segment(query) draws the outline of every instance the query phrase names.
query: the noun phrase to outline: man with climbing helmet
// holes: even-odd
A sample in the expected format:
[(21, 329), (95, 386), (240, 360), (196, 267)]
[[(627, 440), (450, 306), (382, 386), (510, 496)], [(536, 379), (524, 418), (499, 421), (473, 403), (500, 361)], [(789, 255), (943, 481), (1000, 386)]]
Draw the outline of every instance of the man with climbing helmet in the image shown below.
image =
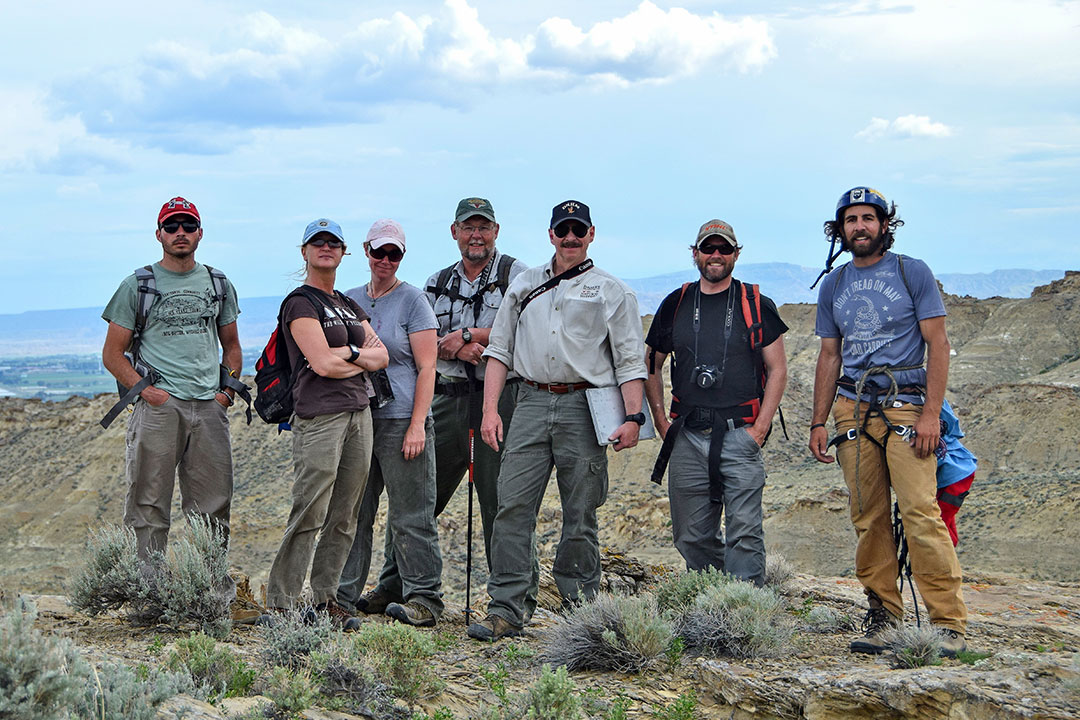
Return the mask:
[[(933, 624), (943, 632), (943, 654), (952, 656), (965, 648), (966, 610), (961, 591), (961, 570), (945, 523), (936, 503), (936, 456), (940, 435), (939, 418), (947, 381), (950, 347), (945, 325), (945, 307), (935, 279), (925, 262), (891, 252), (895, 230), (904, 223), (879, 191), (861, 185), (842, 194), (834, 218), (823, 224), (826, 235), (838, 250), (830, 252), (818, 297), (815, 333), (822, 339), (816, 370), (809, 447), (818, 462), (833, 462), (828, 452), (835, 444), (850, 496), (850, 514), (857, 534), (856, 573), (868, 597), (869, 609), (864, 622), (865, 636), (851, 643), (852, 652), (879, 653), (885, 649), (884, 632), (902, 621), (904, 605), (897, 585), (899, 562), (892, 520), (890, 491), (895, 494), (910, 554), (911, 569)], [(852, 252), (852, 260), (829, 274), (833, 262), (844, 251)], [(837, 435), (830, 443), (825, 425), (831, 408)]]

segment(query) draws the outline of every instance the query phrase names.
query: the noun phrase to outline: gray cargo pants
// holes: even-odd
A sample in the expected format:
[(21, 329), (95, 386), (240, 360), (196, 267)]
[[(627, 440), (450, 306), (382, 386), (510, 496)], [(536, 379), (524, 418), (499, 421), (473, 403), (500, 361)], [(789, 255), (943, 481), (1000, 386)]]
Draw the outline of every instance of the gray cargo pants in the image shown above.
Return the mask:
[(342, 574), (337, 592), (338, 602), (353, 608), (362, 594), (370, 567), (374, 520), (384, 486), (389, 502), (385, 554), (396, 559), (393, 577), (379, 578), (379, 588), (389, 596), (425, 605), (438, 619), (443, 611), (441, 584), (442, 562), (435, 516), (435, 441), (433, 420), (429, 417), (425, 423), (426, 436), (424, 449), (418, 457), (406, 462), (401, 450), (410, 419), (376, 419), (375, 424), (374, 454), (369, 482), (358, 511), (358, 529)]
[(558, 395), (523, 384), (519, 391), (512, 428), (505, 438), (506, 443), (498, 484), (499, 510), (494, 523), (492, 549), (492, 574), (487, 588), (491, 599), (488, 610), (518, 627), (524, 626), (526, 610), (525, 600), (532, 576), (530, 560), (538, 512), (554, 466), (562, 505), (562, 531), (552, 571), (565, 605), (592, 598), (598, 592), (601, 573), (596, 510), (606, 499), (608, 481), (606, 447), (597, 444), (584, 392), (574, 392)]
[[(708, 469), (708, 455), (711, 435), (684, 427), (675, 442), (668, 467), (668, 486), (674, 543), (691, 571), (712, 567), (761, 586), (764, 582), (765, 566), (765, 549), (763, 529), (762, 494), (765, 478), (761, 449), (744, 427), (726, 432), (721, 455), (721, 470), (723, 477), (723, 503), (710, 503), (710, 485)], [(726, 525), (726, 537), (721, 525), (722, 514)]]

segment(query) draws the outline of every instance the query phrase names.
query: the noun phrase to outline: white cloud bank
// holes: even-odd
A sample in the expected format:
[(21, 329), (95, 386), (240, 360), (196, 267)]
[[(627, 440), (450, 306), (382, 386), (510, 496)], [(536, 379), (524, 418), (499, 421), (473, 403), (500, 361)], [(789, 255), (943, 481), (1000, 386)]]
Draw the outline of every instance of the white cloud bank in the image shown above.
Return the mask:
[(412, 17), (397, 11), (391, 17), (368, 20), (336, 38), (284, 23), (264, 11), (249, 15), (202, 48), (169, 40), (155, 45), (135, 63), (109, 69), (94, 69), (55, 88), (54, 97), (62, 114), (78, 113), (92, 132), (138, 134), (144, 143), (170, 145), (191, 128), (242, 129), (363, 121), (380, 107), (403, 101), (433, 102), (449, 106), (468, 104), (477, 93), (501, 87), (528, 87), (550, 92), (587, 83), (626, 85), (666, 82), (705, 71), (727, 68), (744, 73), (759, 70), (777, 55), (768, 23), (752, 19), (728, 20), (718, 14), (700, 15), (678, 8), (663, 10), (647, 0), (626, 15), (582, 29), (567, 19), (554, 17), (541, 22), (535, 31), (518, 38), (497, 37), (465, 0), (446, 0), (441, 15)]
[(898, 117), (891, 122), (882, 118), (874, 117), (864, 129), (856, 133), (856, 137), (862, 139), (870, 141), (887, 138), (945, 138), (953, 135), (953, 130), (943, 123), (933, 121), (927, 116), (910, 114)]

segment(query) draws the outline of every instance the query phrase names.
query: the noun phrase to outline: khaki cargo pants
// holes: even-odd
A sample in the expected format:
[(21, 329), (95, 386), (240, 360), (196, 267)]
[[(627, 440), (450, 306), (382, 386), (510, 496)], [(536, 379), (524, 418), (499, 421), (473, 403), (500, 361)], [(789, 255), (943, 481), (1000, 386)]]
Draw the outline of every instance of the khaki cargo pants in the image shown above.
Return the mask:
[[(893, 538), (891, 489), (899, 506), (909, 550), (914, 581), (928, 610), (932, 624), (965, 633), (967, 613), (961, 591), (961, 571), (954, 547), (936, 501), (936, 459), (934, 455), (920, 459), (909, 444), (893, 432), (883, 449), (864, 435), (880, 440), (890, 432), (879, 416), (868, 422), (863, 438), (842, 442), (836, 448), (850, 495), (850, 515), (857, 534), (856, 575), (869, 595), (873, 592), (892, 616), (903, 617), (903, 602), (898, 587), (898, 565), (897, 548)], [(855, 402), (840, 395), (832, 407), (837, 433), (842, 434), (856, 427)], [(920, 406), (907, 403), (900, 407), (885, 410), (890, 422), (895, 425), (914, 425), (922, 411)], [(864, 402), (860, 407), (859, 425), (867, 409)], [(858, 479), (855, 473), (858, 455)]]

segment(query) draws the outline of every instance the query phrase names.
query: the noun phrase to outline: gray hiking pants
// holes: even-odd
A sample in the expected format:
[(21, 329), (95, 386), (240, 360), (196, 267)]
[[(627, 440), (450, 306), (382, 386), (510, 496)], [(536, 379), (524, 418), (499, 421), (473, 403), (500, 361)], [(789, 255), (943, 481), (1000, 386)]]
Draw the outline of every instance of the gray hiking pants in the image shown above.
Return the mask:
[(375, 424), (374, 454), (369, 482), (358, 512), (358, 529), (346, 562), (337, 592), (339, 602), (353, 608), (362, 594), (370, 567), (374, 522), (382, 492), (385, 486), (388, 500), (387, 530), (384, 553), (395, 560), (395, 573), (380, 578), (378, 587), (389, 596), (425, 605), (437, 619), (443, 611), (441, 584), (442, 562), (435, 516), (435, 441), (433, 421), (429, 417), (425, 424), (426, 438), (423, 453), (411, 460), (404, 460), (402, 447), (410, 419), (376, 419)]
[(601, 572), (596, 511), (606, 499), (608, 482), (606, 448), (597, 444), (584, 391), (557, 395), (522, 384), (511, 430), (507, 435), (498, 485), (499, 507), (493, 531), (489, 611), (522, 628), (526, 614), (525, 599), (532, 579), (531, 560), (537, 515), (554, 466), (562, 505), (562, 531), (552, 571), (565, 605), (594, 597), (599, 589)]
[[(765, 549), (763, 528), (762, 495), (765, 479), (761, 449), (744, 427), (725, 433), (721, 456), (721, 470), (723, 477), (723, 503), (711, 503), (708, 458), (711, 434), (692, 430), (684, 427), (675, 441), (668, 468), (668, 486), (674, 543), (691, 571), (712, 567), (761, 586), (765, 576)], [(726, 533), (721, 525), (722, 514)]]

